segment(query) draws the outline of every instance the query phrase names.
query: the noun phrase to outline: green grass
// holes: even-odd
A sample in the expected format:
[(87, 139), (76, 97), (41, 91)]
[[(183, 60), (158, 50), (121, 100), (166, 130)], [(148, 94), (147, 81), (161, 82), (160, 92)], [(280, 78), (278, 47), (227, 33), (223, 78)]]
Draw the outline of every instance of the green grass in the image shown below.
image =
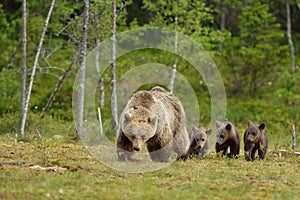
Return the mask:
[[(247, 125), (247, 120), (251, 120), (255, 123), (265, 122), (269, 141), (269, 147), (266, 160), (257, 160), (248, 163), (242, 155), (237, 159), (218, 158), (212, 150), (204, 159), (191, 159), (186, 162), (177, 161), (166, 167), (159, 170), (147, 173), (128, 173), (112, 169), (103, 164), (89, 153), (81, 141), (74, 140), (76, 133), (73, 122), (59, 120), (48, 117), (40, 121), (38, 114), (29, 113), (26, 128), (26, 142), (15, 142), (15, 135), (18, 131), (20, 119), (19, 114), (9, 113), (0, 117), (1, 124), (0, 129), (0, 162), (17, 161), (26, 162), (21, 166), (0, 166), (0, 199), (145, 199), (257, 199), (300, 199), (300, 156), (295, 155), (291, 149), (291, 124), (295, 124), (297, 135), (300, 117), (299, 102), (292, 106), (286, 106), (280, 102), (263, 99), (254, 99), (241, 98), (237, 99), (228, 99), (227, 118), (239, 128), (242, 136)], [(68, 168), (66, 172), (49, 172), (27, 168), (34, 165), (47, 166), (56, 166)], [(103, 122), (106, 129), (110, 131), (110, 120), (105, 118)], [(287, 150), (286, 156), (279, 157), (279, 152), (282, 148)], [(209, 117), (203, 117), (203, 124), (206, 125), (210, 121)], [(114, 139), (114, 134), (111, 130), (109, 138)], [(300, 151), (299, 138), (296, 151)], [(38, 136), (37, 131), (42, 135), (43, 140)], [(209, 113), (204, 109), (202, 113)], [(240, 148), (243, 149), (243, 141)]]
[[(268, 152), (266, 160), (257, 160), (253, 162), (247, 162), (242, 155), (237, 159), (231, 159), (218, 157), (212, 152), (203, 159), (192, 158), (186, 162), (178, 161), (160, 170), (147, 173), (128, 173), (114, 170), (107, 167), (98, 160), (90, 155), (80, 141), (76, 142), (69, 141), (62, 137), (50, 137), (44, 138), (44, 144), (37, 138), (29, 142), (15, 142), (11, 135), (6, 134), (0, 136), (0, 161), (24, 161), (26, 165), (18, 166), (0, 166), (0, 199), (189, 199), (199, 198), (204, 199), (300, 199), (300, 156), (293, 155), (290, 150), (285, 157), (279, 157), (277, 151), (271, 148)], [(31, 165), (53, 166), (57, 165), (69, 169), (65, 172), (51, 172), (29, 169)]]

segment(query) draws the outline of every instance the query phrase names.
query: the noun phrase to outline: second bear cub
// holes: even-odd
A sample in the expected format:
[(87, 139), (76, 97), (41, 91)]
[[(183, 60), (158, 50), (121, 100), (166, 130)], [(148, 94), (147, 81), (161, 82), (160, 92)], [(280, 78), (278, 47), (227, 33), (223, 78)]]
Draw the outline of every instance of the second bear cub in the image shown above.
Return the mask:
[[(217, 153), (222, 152), (223, 155), (227, 155), (229, 157), (237, 157), (238, 154), (239, 156), (240, 148), (240, 133), (238, 129), (230, 122), (227, 121), (222, 123), (218, 121), (216, 121), (217, 134), (216, 151)], [(228, 150), (229, 148), (230, 152), (228, 154)]]

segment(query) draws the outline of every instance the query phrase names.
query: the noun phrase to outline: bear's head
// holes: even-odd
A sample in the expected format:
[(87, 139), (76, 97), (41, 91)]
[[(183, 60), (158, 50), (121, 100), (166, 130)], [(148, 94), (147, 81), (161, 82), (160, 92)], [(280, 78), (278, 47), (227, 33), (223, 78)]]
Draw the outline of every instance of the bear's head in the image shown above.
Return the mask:
[(201, 126), (197, 127), (198, 126), (194, 126), (192, 127), (191, 138), (191, 142), (196, 144), (195, 146), (195, 150), (199, 150), (205, 146), (205, 144), (207, 141), (212, 132), (212, 129), (210, 129), (206, 130), (205, 128)]
[(252, 123), (253, 122), (249, 120), (248, 123), (248, 128), (246, 130), (245, 134), (246, 138), (245, 138), (248, 143), (255, 143), (259, 142), (260, 139), (262, 135), (262, 131), (263, 131), (265, 127), (265, 123), (261, 123), (260, 125), (256, 125)]
[(141, 106), (137, 106), (133, 108), (132, 108), (128, 111), (124, 113), (124, 120), (122, 129), (124, 133), (125, 136), (131, 141), (133, 145), (133, 149), (136, 151), (140, 151), (143, 145), (151, 138), (155, 136), (157, 128), (158, 118), (156, 115), (151, 115), (150, 111), (147, 109)]
[(222, 122), (216, 121), (217, 135), (216, 133), (217, 137), (217, 144), (221, 145), (227, 141), (232, 135), (232, 129), (234, 128), (232, 124), (228, 122), (220, 123)]

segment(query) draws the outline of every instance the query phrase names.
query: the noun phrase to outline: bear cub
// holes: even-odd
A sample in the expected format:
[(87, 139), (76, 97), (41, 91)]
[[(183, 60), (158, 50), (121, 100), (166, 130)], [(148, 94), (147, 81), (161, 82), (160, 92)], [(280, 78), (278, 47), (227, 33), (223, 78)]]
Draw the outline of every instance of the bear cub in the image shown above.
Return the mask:
[[(232, 123), (227, 121), (222, 123), (218, 121), (216, 121), (217, 135), (216, 147), (216, 151), (217, 153), (222, 152), (222, 154), (227, 156), (229, 157), (233, 157), (237, 158), (238, 154), (239, 156), (240, 148), (240, 133), (238, 129)], [(230, 152), (228, 154), (228, 150), (229, 148)]]
[(258, 155), (260, 159), (265, 159), (267, 151), (268, 145), (268, 140), (265, 130), (264, 132), (265, 124), (266, 123), (261, 123), (260, 125), (256, 125), (252, 123), (253, 122), (249, 120), (247, 129), (245, 130), (244, 137), (244, 146), (245, 156), (248, 161), (254, 161), (255, 159), (255, 155), (256, 151), (258, 151)]
[(212, 129), (210, 129), (206, 130), (204, 126), (199, 125), (197, 128), (197, 126), (193, 126), (190, 135), (190, 145), (188, 153), (188, 156), (196, 156), (200, 158), (203, 158), (206, 153), (208, 149), (209, 141), (209, 137), (210, 137), (212, 133)]

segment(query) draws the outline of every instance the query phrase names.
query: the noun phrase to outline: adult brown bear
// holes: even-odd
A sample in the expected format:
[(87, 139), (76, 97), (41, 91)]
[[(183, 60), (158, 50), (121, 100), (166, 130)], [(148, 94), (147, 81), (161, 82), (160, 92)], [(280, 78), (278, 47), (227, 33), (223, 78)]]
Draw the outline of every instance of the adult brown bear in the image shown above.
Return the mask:
[(184, 110), (182, 105), (178, 98), (171, 93), (160, 87), (155, 87), (148, 91), (140, 91), (134, 94), (125, 107), (120, 117), (120, 126), (117, 135), (117, 140), (116, 142), (118, 159), (121, 161), (132, 160), (132, 153), (135, 151), (140, 151), (144, 144), (146, 144), (152, 160), (156, 162), (168, 162), (171, 156), (175, 154), (178, 160), (180, 158), (186, 159), (189, 146), (189, 139), (186, 127), (186, 119)]

